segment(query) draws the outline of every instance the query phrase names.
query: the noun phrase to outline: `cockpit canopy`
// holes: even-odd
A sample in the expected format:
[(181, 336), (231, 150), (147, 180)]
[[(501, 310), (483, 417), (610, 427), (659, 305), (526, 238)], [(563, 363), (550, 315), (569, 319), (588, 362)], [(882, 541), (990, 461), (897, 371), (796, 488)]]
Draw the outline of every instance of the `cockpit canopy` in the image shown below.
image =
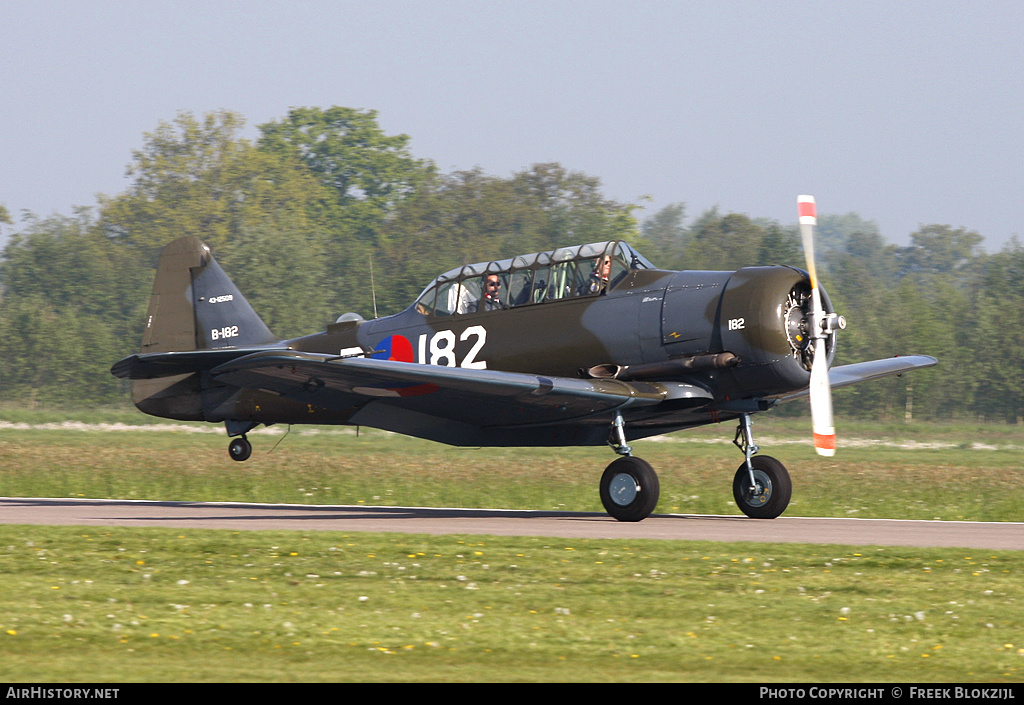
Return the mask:
[(520, 256), (508, 259), (465, 265), (442, 274), (420, 295), (415, 305), (416, 310), (425, 315), (446, 316), (517, 307), (583, 296), (597, 296), (614, 287), (630, 270), (656, 268), (624, 241), (606, 241)]

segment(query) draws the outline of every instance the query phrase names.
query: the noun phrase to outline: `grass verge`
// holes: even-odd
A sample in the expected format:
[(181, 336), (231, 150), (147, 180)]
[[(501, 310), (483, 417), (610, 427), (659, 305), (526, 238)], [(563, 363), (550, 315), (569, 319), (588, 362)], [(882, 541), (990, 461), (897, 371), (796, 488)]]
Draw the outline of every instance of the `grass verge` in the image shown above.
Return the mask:
[(1022, 634), (1024, 552), (677, 542), (280, 532), (0, 526), (0, 642), (4, 674), (10, 682), (207, 682), (418, 681), (425, 682), (566, 681), (847, 682), (1020, 682), (1024, 665)]

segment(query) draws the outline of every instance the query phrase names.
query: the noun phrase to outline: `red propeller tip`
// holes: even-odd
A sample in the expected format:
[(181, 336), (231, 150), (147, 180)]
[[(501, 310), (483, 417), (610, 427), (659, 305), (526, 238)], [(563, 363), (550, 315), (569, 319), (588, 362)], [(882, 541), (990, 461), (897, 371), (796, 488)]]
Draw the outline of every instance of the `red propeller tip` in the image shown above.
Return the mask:
[[(828, 434), (822, 434), (814, 433), (814, 444), (816, 449), (824, 454), (833, 454), (836, 449), (836, 437), (834, 433)], [(831, 451), (831, 453), (826, 452)]]
[(806, 195), (802, 195), (797, 198), (798, 205), (799, 223), (805, 224), (816, 225), (816, 203), (813, 196)]

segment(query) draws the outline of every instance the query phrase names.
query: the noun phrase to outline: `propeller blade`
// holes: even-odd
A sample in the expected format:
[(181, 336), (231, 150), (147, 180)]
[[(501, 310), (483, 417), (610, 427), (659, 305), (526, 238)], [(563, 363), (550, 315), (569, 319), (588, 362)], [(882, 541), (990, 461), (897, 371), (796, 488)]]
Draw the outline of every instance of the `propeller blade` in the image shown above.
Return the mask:
[(809, 392), (814, 446), (817, 453), (823, 456), (834, 456), (836, 449), (836, 438), (834, 425), (830, 383), (828, 373), (828, 364), (825, 349), (825, 339), (815, 341), (815, 350), (812, 365)]
[(809, 195), (799, 195), (798, 200), (798, 212), (802, 243), (812, 290), (816, 293), (818, 285), (815, 264), (813, 234), (817, 223), (816, 212), (816, 203), (814, 197)]
[(812, 337), (814, 348), (809, 389), (814, 445), (818, 455), (834, 456), (836, 448), (836, 442), (826, 348), (826, 332), (823, 327), (825, 315), (818, 286), (814, 253), (814, 229), (817, 223), (815, 198), (808, 195), (800, 195), (797, 200), (801, 236), (811, 287), (812, 311)]

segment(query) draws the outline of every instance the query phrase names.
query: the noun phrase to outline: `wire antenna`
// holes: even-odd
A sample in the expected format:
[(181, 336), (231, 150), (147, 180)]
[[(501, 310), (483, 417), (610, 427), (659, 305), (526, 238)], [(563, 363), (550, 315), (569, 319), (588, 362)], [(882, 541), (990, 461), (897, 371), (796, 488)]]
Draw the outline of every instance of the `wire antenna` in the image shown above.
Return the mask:
[(371, 289), (373, 304), (374, 315), (374, 319), (378, 318), (376, 297), (375, 293), (375, 289), (373, 267), (373, 259), (372, 254), (369, 258), (369, 264), (371, 283)]
[(268, 455), (276, 450), (277, 448), (285, 439), (290, 433), (293, 424), (288, 424), (287, 429), (285, 433), (275, 444), (268, 452)]

